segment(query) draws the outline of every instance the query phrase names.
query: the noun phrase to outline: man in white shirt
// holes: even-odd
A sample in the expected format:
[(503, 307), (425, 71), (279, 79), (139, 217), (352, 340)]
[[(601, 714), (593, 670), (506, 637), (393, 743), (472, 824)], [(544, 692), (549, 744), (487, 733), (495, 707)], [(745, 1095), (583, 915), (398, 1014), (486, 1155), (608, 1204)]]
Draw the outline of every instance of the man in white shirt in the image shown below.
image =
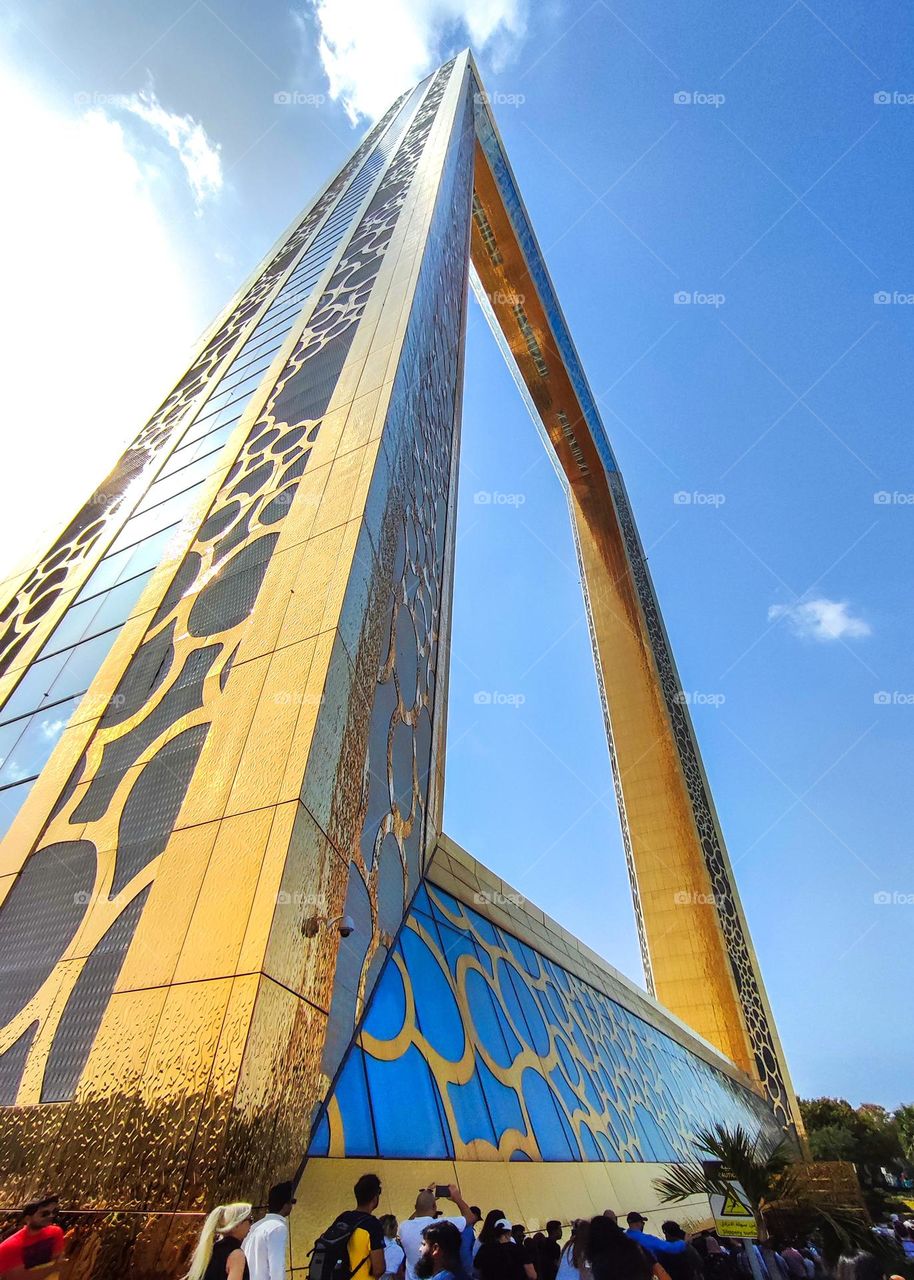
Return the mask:
[[(434, 1185), (422, 1190), (417, 1197), (413, 1217), (400, 1223), (399, 1238), (405, 1254), (406, 1280), (417, 1280), (415, 1268), (422, 1249), (424, 1229), (432, 1223), (446, 1221), (454, 1224), (460, 1233), (464, 1230), (470, 1210), (457, 1185), (452, 1184), (447, 1187), (446, 1196), (460, 1209), (460, 1216), (439, 1217), (437, 1213), (436, 1190)], [(443, 1196), (445, 1192), (443, 1187), (437, 1187), (438, 1192)]]
[(285, 1280), (289, 1234), (288, 1219), (295, 1201), (292, 1182), (282, 1182), (271, 1189), (268, 1196), (268, 1213), (253, 1225), (242, 1243), (243, 1251), (247, 1260), (251, 1280)]

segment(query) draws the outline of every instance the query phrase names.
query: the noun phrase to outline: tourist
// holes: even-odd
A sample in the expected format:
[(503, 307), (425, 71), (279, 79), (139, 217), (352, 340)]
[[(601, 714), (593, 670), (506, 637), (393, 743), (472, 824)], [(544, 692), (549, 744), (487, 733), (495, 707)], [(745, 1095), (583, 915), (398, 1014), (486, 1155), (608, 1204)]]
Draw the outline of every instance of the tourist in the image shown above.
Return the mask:
[[(435, 1221), (449, 1222), (461, 1233), (466, 1226), (470, 1211), (469, 1206), (462, 1197), (458, 1185), (452, 1184), (447, 1187), (447, 1196), (461, 1211), (459, 1215), (448, 1217), (440, 1216), (437, 1209), (436, 1189), (433, 1185), (421, 1190), (416, 1199), (414, 1213), (410, 1219), (400, 1223), (399, 1238), (405, 1253), (406, 1280), (417, 1280), (415, 1268), (420, 1255), (424, 1228)], [(440, 1188), (443, 1196), (444, 1189)]]
[(881, 1261), (870, 1252), (859, 1250), (852, 1254), (842, 1255), (839, 1259), (834, 1271), (835, 1280), (885, 1280), (885, 1269)]
[(442, 1218), (433, 1221), (423, 1228), (419, 1254), (415, 1264), (415, 1274), (419, 1280), (430, 1280), (435, 1277), (439, 1280), (456, 1280), (460, 1266), (461, 1230), (450, 1220)]
[(680, 1239), (668, 1240), (645, 1233), (644, 1229), (647, 1219), (637, 1211), (627, 1213), (627, 1220), (628, 1228), (625, 1234), (639, 1244), (656, 1261), (659, 1255), (664, 1261), (668, 1255), (682, 1254), (685, 1252), (686, 1243), (684, 1233)]
[(546, 1235), (538, 1233), (536, 1237), (536, 1264), (539, 1280), (556, 1280), (561, 1254), (561, 1242), (563, 1231), (560, 1221), (553, 1219), (546, 1222)]
[(268, 1193), (267, 1213), (252, 1226), (243, 1242), (242, 1247), (248, 1262), (251, 1280), (285, 1280), (289, 1236), (288, 1219), (295, 1201), (293, 1184), (287, 1180), (272, 1187)]
[(207, 1216), (200, 1233), (186, 1280), (250, 1280), (250, 1273), (246, 1257), (241, 1246), (250, 1229), (252, 1217), (252, 1204), (244, 1202), (237, 1202), (218, 1206)]
[(384, 1237), (384, 1249), (385, 1263), (384, 1280), (396, 1277), (401, 1274), (405, 1257), (404, 1251), (397, 1238), (399, 1227), (397, 1217), (391, 1213), (380, 1217), (380, 1223)]
[(578, 1219), (572, 1224), (571, 1235), (568, 1243), (561, 1252), (556, 1280), (584, 1280), (589, 1274), (589, 1264), (586, 1259), (589, 1230), (589, 1222), (585, 1219)]
[(686, 1239), (686, 1235), (680, 1224), (672, 1220), (666, 1220), (661, 1227), (665, 1239), (669, 1242), (682, 1241), (686, 1246), (681, 1254), (669, 1253), (664, 1256), (664, 1264), (672, 1280), (702, 1280), (705, 1272), (701, 1255)]
[(464, 1280), (472, 1280), (474, 1266), (473, 1261), (478, 1247), (478, 1242), (476, 1236), (476, 1228), (482, 1217), (481, 1209), (477, 1206), (469, 1206), (468, 1212), (466, 1216), (466, 1226), (461, 1234), (460, 1267), (461, 1273)]
[(380, 1220), (374, 1215), (380, 1200), (382, 1185), (379, 1177), (373, 1173), (366, 1173), (359, 1178), (353, 1189), (356, 1205), (355, 1209), (344, 1211), (317, 1239), (311, 1252), (310, 1273), (319, 1276), (345, 1275), (356, 1280), (380, 1280), (385, 1271), (385, 1242)]
[(587, 1249), (587, 1257), (594, 1280), (651, 1280), (653, 1268), (651, 1259), (638, 1242), (620, 1228), (616, 1221), (604, 1214), (591, 1220)]
[(487, 1217), (480, 1238), (480, 1246), (473, 1261), (479, 1280), (537, 1280), (535, 1268), (531, 1263), (525, 1261), (523, 1253), (512, 1233), (511, 1223), (503, 1216), (493, 1219), (493, 1214), (499, 1211), (492, 1211)]
[(800, 1251), (793, 1242), (787, 1242), (779, 1251), (787, 1268), (788, 1273), (792, 1280), (806, 1280), (806, 1268), (805, 1261)]
[(49, 1194), (25, 1204), (21, 1211), (23, 1223), (19, 1230), (0, 1242), (0, 1275), (18, 1269), (29, 1269), (52, 1262), (63, 1254), (65, 1243), (64, 1231), (55, 1221), (59, 1205), (58, 1196)]

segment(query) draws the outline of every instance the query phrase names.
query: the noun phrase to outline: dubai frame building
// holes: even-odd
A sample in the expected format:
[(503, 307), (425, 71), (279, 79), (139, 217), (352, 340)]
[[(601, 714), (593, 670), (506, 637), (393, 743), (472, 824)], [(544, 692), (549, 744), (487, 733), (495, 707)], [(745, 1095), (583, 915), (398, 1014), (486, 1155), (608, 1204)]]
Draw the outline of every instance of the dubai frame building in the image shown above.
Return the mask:
[[(717, 1119), (774, 1134), (800, 1120), (626, 491), (469, 52), (462, 53), (395, 102), (209, 330), (193, 365), (39, 563), (4, 584), (0, 610), (0, 1203), (6, 1210), (50, 1186), (75, 1224), (74, 1276), (179, 1275), (203, 1210), (232, 1198), (262, 1202), (272, 1181), (300, 1177), (291, 1226), (291, 1274), (304, 1275), (312, 1238), (350, 1199), (356, 1175), (379, 1168), (386, 1210), (408, 1214), (418, 1186), (458, 1179), (469, 1197), (534, 1227), (547, 1217), (656, 1205), (652, 1181), (666, 1164), (694, 1153), (694, 1131)], [(642, 992), (441, 833), (463, 352), (470, 277), (563, 481), (577, 548), (647, 983)]]

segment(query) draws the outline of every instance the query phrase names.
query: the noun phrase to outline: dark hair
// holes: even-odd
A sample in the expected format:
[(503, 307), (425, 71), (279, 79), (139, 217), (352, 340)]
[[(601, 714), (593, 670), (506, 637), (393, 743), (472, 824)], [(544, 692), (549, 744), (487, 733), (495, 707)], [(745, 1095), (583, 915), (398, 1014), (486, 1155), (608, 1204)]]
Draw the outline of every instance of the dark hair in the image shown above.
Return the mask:
[(29, 1216), (37, 1211), (50, 1205), (59, 1203), (59, 1197), (53, 1194), (49, 1194), (31, 1201), (22, 1206), (22, 1215)]
[(573, 1267), (579, 1271), (588, 1255), (590, 1232), (590, 1222), (585, 1219), (579, 1219), (573, 1224), (571, 1239), (565, 1250)]
[(268, 1213), (279, 1213), (285, 1205), (293, 1201), (294, 1197), (294, 1189), (292, 1181), (285, 1181), (277, 1184), (271, 1188), (268, 1194), (267, 1203)]
[(836, 1280), (884, 1280), (886, 1272), (882, 1263), (876, 1256), (866, 1251), (860, 1250), (853, 1254), (842, 1255), (839, 1259), (834, 1273)]
[(483, 1215), (480, 1207), (475, 1205), (471, 1205), (469, 1206), (471, 1213), (474, 1214), (477, 1220), (481, 1220)]
[(381, 1181), (377, 1174), (371, 1173), (366, 1173), (359, 1178), (354, 1187), (354, 1194), (357, 1206), (363, 1205), (381, 1195)]
[(454, 1223), (447, 1221), (435, 1221), (427, 1226), (422, 1233), (423, 1239), (429, 1244), (437, 1244), (447, 1263), (456, 1263), (459, 1258), (461, 1242), (461, 1236), (460, 1232)]
[(645, 1251), (616, 1224), (602, 1216), (591, 1219), (589, 1241), (586, 1256), (591, 1265), (594, 1280), (651, 1280), (652, 1264)]
[(511, 1226), (511, 1232), (518, 1244), (523, 1243), (526, 1234), (526, 1227), (522, 1224), (518, 1223)]
[(561, 1229), (562, 1223), (558, 1220), (549, 1220), (546, 1224), (546, 1231), (548, 1232), (554, 1229)]
[(662, 1223), (662, 1231), (666, 1234), (674, 1236), (677, 1239), (682, 1239), (686, 1236), (680, 1224), (672, 1220), (668, 1220)]
[(496, 1242), (501, 1232), (495, 1229), (495, 1224), (500, 1220), (505, 1218), (505, 1214), (501, 1209), (493, 1208), (487, 1214), (480, 1232), (479, 1239), (481, 1244), (492, 1243)]

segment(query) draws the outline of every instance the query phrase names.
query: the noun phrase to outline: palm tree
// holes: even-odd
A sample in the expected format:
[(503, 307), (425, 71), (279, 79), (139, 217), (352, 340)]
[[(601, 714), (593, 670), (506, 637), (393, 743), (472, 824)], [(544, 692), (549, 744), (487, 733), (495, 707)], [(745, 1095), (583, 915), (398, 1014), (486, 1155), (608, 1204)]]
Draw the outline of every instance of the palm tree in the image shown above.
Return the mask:
[(671, 1166), (667, 1176), (655, 1180), (654, 1185), (664, 1203), (684, 1200), (699, 1195), (727, 1194), (731, 1179), (739, 1183), (745, 1195), (745, 1200), (755, 1219), (758, 1241), (767, 1241), (769, 1234), (764, 1214), (774, 1202), (792, 1197), (796, 1190), (796, 1177), (791, 1168), (795, 1150), (786, 1137), (772, 1145), (760, 1134), (753, 1139), (741, 1125), (729, 1130), (719, 1122), (711, 1128), (699, 1130), (695, 1135), (697, 1148), (705, 1154), (705, 1159), (697, 1155), (686, 1162)]
[(818, 1231), (827, 1260), (833, 1265), (841, 1254), (861, 1249), (879, 1254), (886, 1253), (890, 1271), (898, 1269), (897, 1251), (871, 1232), (865, 1215), (853, 1209), (823, 1204), (811, 1195), (798, 1175), (795, 1144), (785, 1137), (773, 1143), (759, 1135), (753, 1139), (740, 1125), (729, 1131), (723, 1124), (715, 1124), (712, 1128), (699, 1130), (695, 1136), (697, 1154), (688, 1161), (670, 1166), (667, 1176), (655, 1180), (654, 1186), (664, 1204), (694, 1197), (728, 1193), (730, 1180), (739, 1182), (746, 1202), (755, 1219), (757, 1239), (764, 1253), (770, 1248), (766, 1214), (779, 1202), (788, 1202), (793, 1210), (805, 1216), (809, 1229)]

